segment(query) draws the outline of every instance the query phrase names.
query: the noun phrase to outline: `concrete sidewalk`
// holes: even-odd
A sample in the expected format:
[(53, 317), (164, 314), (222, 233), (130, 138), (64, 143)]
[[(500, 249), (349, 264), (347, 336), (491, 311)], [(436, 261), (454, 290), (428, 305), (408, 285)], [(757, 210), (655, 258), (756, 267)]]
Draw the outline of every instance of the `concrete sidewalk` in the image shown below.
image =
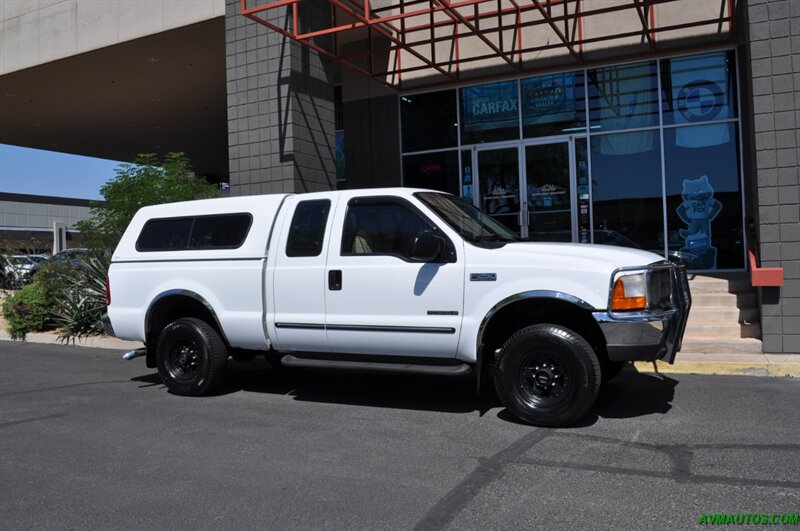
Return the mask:
[[(80, 339), (69, 343), (71, 345), (94, 348), (118, 349), (127, 351), (142, 347), (144, 343), (133, 341), (128, 341), (108, 336), (93, 336)], [(41, 333), (29, 333), (24, 341), (31, 343), (62, 345), (58, 338), (58, 334), (51, 332), (45, 332)], [(0, 340), (5, 341), (13, 341), (4, 328), (0, 327)]]
[[(657, 373), (670, 374), (692, 374), (795, 377), (800, 377), (800, 356), (790, 355), (748, 354), (679, 354), (673, 366), (662, 362), (657, 362)], [(126, 351), (142, 347), (143, 343), (104, 336), (98, 336), (77, 340), (74, 345), (83, 347), (115, 349)], [(29, 333), (25, 340), (30, 343), (61, 344), (55, 333)], [(652, 362), (635, 362), (634, 366), (638, 372), (653, 373), (656, 369)], [(4, 329), (0, 329), (0, 340), (12, 340)]]

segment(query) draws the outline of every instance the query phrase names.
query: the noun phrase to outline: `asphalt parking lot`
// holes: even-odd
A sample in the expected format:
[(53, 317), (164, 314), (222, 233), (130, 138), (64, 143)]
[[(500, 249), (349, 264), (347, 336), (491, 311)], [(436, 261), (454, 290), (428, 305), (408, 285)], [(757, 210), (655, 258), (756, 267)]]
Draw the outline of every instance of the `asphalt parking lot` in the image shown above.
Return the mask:
[(602, 391), (597, 408), (577, 426), (564, 430), (534, 428), (516, 423), (493, 398), (476, 398), (471, 379), (289, 370), (273, 371), (265, 362), (231, 363), (226, 386), (215, 396), (194, 399), (170, 395), (142, 359), (124, 363), (118, 351), (0, 341), (0, 525), (5, 529), (167, 529), (355, 529), (682, 528), (695, 526), (703, 513), (797, 513), (800, 505), (800, 383), (797, 379), (624, 373)]

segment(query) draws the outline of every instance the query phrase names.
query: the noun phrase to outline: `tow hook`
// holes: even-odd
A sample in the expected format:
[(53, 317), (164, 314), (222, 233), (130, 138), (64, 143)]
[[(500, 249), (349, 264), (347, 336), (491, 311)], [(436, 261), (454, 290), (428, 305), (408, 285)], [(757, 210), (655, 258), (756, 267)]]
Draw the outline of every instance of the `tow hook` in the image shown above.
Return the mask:
[(122, 357), (125, 360), (131, 360), (146, 355), (146, 348), (139, 348), (125, 353)]

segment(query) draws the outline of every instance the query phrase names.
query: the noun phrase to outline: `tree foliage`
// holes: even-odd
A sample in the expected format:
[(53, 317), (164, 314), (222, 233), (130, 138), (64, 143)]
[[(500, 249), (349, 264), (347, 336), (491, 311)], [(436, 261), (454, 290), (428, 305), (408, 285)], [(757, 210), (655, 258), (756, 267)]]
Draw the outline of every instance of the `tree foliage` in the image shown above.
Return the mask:
[(217, 196), (217, 187), (194, 174), (187, 158), (184, 153), (170, 153), (160, 162), (155, 154), (140, 154), (133, 163), (123, 163), (115, 169), (116, 176), (100, 189), (103, 201), (93, 203), (90, 217), (78, 223), (77, 228), (82, 234), (87, 247), (94, 251), (97, 255), (110, 255), (135, 213), (142, 207), (150, 205), (197, 199), (209, 198)]

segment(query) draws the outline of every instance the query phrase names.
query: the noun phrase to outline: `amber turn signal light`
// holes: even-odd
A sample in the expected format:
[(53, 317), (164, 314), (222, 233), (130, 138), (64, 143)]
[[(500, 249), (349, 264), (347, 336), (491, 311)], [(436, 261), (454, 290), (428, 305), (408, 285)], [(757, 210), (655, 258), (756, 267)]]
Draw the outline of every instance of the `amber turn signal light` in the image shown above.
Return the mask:
[(647, 303), (646, 296), (642, 294), (642, 290), (632, 289), (631, 296), (626, 296), (626, 291), (623, 277), (619, 277), (615, 282), (612, 294), (611, 310), (641, 310), (646, 308)]

